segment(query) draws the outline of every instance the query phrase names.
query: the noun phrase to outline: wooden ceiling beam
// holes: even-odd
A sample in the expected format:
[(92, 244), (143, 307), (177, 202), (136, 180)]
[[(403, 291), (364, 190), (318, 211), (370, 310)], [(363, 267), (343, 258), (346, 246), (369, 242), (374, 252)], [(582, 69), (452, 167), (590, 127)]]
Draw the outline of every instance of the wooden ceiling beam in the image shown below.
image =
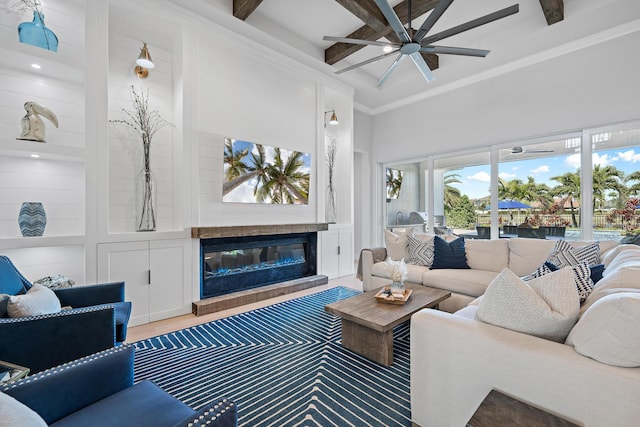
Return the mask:
[[(365, 47), (364, 45), (357, 45), (342, 43), (336, 43), (325, 50), (325, 63), (332, 65)], [(364, 25), (350, 34), (343, 37), (370, 40), (374, 41), (393, 33), (393, 31), (388, 25), (378, 30), (368, 25)], [(431, 10), (438, 4), (439, 0), (412, 0), (412, 7), (411, 20), (416, 19)], [(393, 8), (403, 24), (406, 24), (408, 19), (408, 6), (406, 1), (404, 1)], [(361, 5), (366, 3), (359, 0), (361, 10), (365, 10), (365, 6)], [(376, 19), (373, 16), (365, 19)], [(343, 0), (337, 0), (341, 5)], [(357, 0), (352, 1), (357, 3)]]
[(564, 19), (564, 0), (539, 0), (544, 14), (549, 26)]
[(343, 6), (346, 9), (361, 20), (365, 24), (377, 31), (382, 31), (389, 25), (384, 16), (373, 0), (336, 0), (336, 2)]
[(260, 4), (261, 4), (262, 0), (233, 0), (233, 13), (234, 17), (238, 18), (244, 21), (255, 11)]

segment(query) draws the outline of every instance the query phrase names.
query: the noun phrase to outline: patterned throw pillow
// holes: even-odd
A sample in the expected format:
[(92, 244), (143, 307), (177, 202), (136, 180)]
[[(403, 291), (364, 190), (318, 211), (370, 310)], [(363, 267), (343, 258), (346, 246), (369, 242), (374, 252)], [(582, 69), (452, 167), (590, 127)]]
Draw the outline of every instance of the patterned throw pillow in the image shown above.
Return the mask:
[[(589, 266), (586, 262), (581, 262), (570, 267), (573, 273), (574, 280), (580, 299), (580, 303), (584, 302), (587, 297), (593, 290), (594, 283), (591, 277), (592, 272)], [(561, 269), (561, 268), (547, 261), (544, 264), (529, 275), (522, 278), (522, 280), (527, 281), (546, 275)]]
[(407, 235), (409, 250), (409, 263), (429, 267), (433, 264), (434, 258), (434, 235), (423, 235), (415, 236), (411, 234)]
[(573, 247), (570, 243), (564, 240), (560, 240), (556, 242), (547, 261), (548, 261), (558, 267), (572, 266), (582, 262), (587, 262), (588, 265), (600, 264), (601, 263), (599, 242), (594, 242), (578, 248)]
[(450, 242), (448, 242), (438, 236), (435, 236), (434, 241), (434, 260), (430, 269), (468, 269), (470, 268), (467, 263), (464, 238), (460, 237)]

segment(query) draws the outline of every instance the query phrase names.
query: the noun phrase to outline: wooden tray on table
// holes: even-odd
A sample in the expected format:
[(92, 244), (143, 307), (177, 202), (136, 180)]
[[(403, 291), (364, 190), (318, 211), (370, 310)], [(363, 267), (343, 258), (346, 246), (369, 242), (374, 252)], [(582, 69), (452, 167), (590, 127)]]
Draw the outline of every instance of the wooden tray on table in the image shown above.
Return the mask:
[(409, 289), (405, 289), (402, 297), (395, 295), (390, 293), (388, 285), (379, 291), (375, 296), (376, 300), (379, 302), (387, 303), (391, 304), (404, 305), (409, 298), (413, 291), (413, 290)]

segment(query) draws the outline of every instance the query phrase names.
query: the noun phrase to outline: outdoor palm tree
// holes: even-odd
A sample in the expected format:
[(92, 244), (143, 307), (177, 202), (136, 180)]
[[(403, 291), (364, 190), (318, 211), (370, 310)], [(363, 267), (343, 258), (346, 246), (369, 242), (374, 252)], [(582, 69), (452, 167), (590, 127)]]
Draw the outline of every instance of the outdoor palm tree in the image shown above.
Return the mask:
[(636, 171), (624, 177), (624, 182), (628, 184), (630, 182), (635, 181), (631, 185), (627, 185), (628, 192), (627, 196), (631, 195), (636, 196), (640, 194), (640, 171)]
[(446, 211), (448, 211), (458, 204), (462, 196), (460, 190), (452, 186), (452, 184), (461, 183), (459, 179), (460, 175), (453, 173), (444, 176), (444, 207)]
[(514, 200), (519, 201), (524, 200), (527, 192), (525, 185), (521, 180), (517, 179), (506, 181), (501, 178), (498, 178), (498, 195), (499, 199), (504, 200)]
[(570, 202), (570, 208), (573, 226), (578, 228), (578, 223), (574, 204), (574, 200), (579, 200), (580, 190), (580, 172), (579, 170), (575, 172), (568, 172), (560, 176), (552, 177), (551, 179), (560, 183), (559, 185), (554, 187), (551, 191), (552, 195), (562, 196), (562, 206), (564, 206), (566, 202)]
[(596, 206), (601, 209), (605, 207), (606, 196), (611, 196), (611, 193), (607, 194), (607, 191), (614, 191), (619, 199), (625, 197), (626, 190), (622, 180), (624, 173), (615, 167), (610, 165), (602, 167), (601, 165), (594, 165), (593, 172), (593, 209), (595, 213)]
[(267, 172), (268, 178), (261, 188), (260, 192), (264, 192), (263, 198), (268, 194), (271, 199), (272, 203), (285, 203), (306, 204), (308, 200), (310, 174), (300, 171), (304, 164), (302, 152), (293, 151), (287, 159), (283, 159), (281, 150), (278, 148), (274, 148), (275, 154), (274, 163), (267, 165)]
[(527, 183), (523, 184), (524, 189), (524, 193), (523, 197), (520, 201), (526, 201), (531, 203), (538, 202), (543, 209), (548, 210), (553, 203), (553, 198), (551, 195), (551, 190), (546, 184), (542, 183), (536, 183), (534, 177), (529, 176)]

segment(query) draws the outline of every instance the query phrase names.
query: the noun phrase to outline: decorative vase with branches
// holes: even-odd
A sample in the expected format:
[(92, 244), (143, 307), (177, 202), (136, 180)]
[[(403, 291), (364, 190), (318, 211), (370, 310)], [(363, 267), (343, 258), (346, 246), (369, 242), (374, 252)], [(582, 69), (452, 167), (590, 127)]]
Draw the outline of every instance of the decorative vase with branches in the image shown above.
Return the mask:
[(42, 9), (42, 4), (40, 0), (21, 0), (15, 3), (11, 6), (22, 11), (27, 11), (31, 10), (33, 13), (33, 22), (22, 22), (18, 27), (19, 42), (28, 44), (51, 51), (56, 52), (58, 48), (58, 39), (54, 32), (47, 28), (44, 22), (44, 15)]
[(326, 159), (328, 167), (328, 176), (329, 180), (327, 190), (325, 218), (327, 223), (336, 223), (337, 219), (336, 194), (334, 183), (334, 176), (336, 159), (337, 149), (337, 142), (335, 137), (329, 137), (329, 140), (327, 144)]
[(166, 126), (174, 126), (164, 119), (157, 110), (151, 110), (149, 104), (149, 96), (148, 91), (137, 92), (132, 84), (131, 91), (133, 102), (133, 112), (123, 108), (122, 112), (129, 118), (122, 120), (109, 120), (113, 123), (123, 124), (134, 130), (142, 138), (143, 154), (143, 167), (138, 176), (138, 211), (136, 217), (136, 231), (154, 231), (156, 227), (156, 212), (155, 179), (150, 167), (150, 152), (151, 142), (156, 132)]

